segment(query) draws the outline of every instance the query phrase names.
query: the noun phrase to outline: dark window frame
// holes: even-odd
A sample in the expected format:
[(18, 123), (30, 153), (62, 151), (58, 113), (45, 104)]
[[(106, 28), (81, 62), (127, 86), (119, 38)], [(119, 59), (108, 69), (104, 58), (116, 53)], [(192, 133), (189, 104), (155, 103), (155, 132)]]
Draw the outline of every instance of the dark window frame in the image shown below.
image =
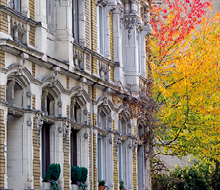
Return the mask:
[(71, 129), (71, 166), (77, 166), (77, 130)]
[[(11, 0), (10, 3), (10, 7), (16, 11), (19, 12), (21, 12), (21, 0)], [(16, 3), (14, 2), (19, 2), (19, 7), (18, 8), (20, 9), (18, 9), (14, 6), (16, 6)]]
[(41, 157), (42, 161), (42, 178), (46, 177), (45, 176), (47, 171), (50, 164), (50, 125), (48, 124), (44, 124), (42, 128), (42, 136), (41, 141), (42, 153)]
[[(72, 31), (73, 37), (75, 41), (75, 42), (79, 43), (79, 0), (72, 0)], [(76, 23), (75, 24), (75, 19), (78, 22)]]

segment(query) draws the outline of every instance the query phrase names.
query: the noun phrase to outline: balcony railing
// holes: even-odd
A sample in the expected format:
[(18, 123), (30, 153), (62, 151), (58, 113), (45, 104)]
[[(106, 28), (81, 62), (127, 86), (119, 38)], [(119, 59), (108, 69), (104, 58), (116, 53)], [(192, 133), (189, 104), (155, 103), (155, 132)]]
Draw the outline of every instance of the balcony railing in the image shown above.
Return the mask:
[[(114, 68), (115, 64), (112, 60), (108, 59), (97, 53), (88, 48), (82, 46), (77, 43), (74, 43), (73, 46), (73, 59), (74, 67), (77, 69), (83, 70), (90, 73), (106, 82), (110, 82), (110, 72), (114, 72), (114, 70), (111, 70), (111, 66), (112, 67)], [(92, 61), (92, 58), (95, 58), (95, 61)], [(92, 72), (93, 70), (98, 71), (96, 72)], [(92, 69), (92, 67), (95, 67), (95, 69)]]

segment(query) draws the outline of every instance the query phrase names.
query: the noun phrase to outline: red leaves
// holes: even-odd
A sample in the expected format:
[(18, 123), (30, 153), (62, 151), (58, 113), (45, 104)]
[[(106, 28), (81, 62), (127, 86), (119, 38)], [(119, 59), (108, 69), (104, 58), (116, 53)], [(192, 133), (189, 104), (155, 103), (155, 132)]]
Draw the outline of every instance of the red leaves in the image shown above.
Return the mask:
[(153, 13), (151, 22), (152, 24), (154, 35), (158, 40), (158, 46), (162, 48), (169, 46), (169, 43), (171, 46), (173, 42), (176, 41), (180, 42), (185, 39), (185, 36), (191, 32), (197, 24), (201, 23), (201, 18), (208, 12), (205, 10), (209, 5), (210, 7), (210, 3), (211, 2), (207, 1), (203, 3), (199, 0), (185, 0), (185, 3), (181, 0), (176, 0), (172, 3), (168, 0), (164, 0), (162, 6), (160, 4), (159, 6), (155, 5), (155, 7), (150, 11)]

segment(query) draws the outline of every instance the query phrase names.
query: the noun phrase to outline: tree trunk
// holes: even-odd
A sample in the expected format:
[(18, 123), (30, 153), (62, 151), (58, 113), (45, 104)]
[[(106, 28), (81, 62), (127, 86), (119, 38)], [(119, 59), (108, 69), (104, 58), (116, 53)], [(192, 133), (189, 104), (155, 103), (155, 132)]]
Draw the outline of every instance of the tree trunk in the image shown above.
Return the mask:
[(219, 166), (220, 164), (218, 160), (214, 160), (215, 164), (215, 168), (211, 176), (211, 177), (212, 185), (215, 180), (218, 174)]

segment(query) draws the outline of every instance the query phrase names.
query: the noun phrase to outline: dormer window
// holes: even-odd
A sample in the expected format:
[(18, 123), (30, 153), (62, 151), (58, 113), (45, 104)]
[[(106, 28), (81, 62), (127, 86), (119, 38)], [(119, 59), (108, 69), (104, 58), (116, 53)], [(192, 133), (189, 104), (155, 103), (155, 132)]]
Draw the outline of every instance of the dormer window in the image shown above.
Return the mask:
[(21, 0), (11, 0), (10, 3), (10, 7), (16, 11), (21, 12)]

